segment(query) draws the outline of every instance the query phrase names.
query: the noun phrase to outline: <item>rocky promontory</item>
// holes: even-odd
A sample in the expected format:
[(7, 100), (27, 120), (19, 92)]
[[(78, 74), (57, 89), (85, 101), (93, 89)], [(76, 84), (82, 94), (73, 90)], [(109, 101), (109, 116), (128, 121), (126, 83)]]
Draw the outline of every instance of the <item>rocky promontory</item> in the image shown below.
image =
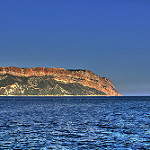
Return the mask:
[(94, 74), (92, 71), (79, 69), (75, 70), (73, 69), (69, 69), (67, 70), (63, 68), (44, 68), (42, 67), (28, 68), (10, 67), (12, 66), (8, 67), (0, 67), (0, 95), (106, 95), (117, 96), (122, 95), (116, 91), (114, 85), (110, 79), (106, 77), (102, 77)]

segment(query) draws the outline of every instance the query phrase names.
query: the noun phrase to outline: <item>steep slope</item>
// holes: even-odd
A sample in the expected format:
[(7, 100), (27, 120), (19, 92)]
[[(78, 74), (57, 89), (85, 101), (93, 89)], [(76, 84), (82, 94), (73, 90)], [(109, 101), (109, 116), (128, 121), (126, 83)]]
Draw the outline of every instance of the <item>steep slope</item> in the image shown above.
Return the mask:
[(40, 67), (32, 68), (24, 68), (24, 69), (16, 67), (0, 67), (0, 95), (120, 95), (115, 89), (115, 88), (111, 80), (105, 77), (101, 77), (96, 75), (92, 72), (88, 70), (68, 70), (61, 68), (44, 68)]

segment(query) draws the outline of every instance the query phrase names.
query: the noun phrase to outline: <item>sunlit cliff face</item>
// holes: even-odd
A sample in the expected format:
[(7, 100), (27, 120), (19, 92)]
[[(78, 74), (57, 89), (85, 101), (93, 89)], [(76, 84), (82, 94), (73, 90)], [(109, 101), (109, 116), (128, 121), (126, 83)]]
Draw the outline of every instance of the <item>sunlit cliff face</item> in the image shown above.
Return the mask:
[(114, 85), (111, 80), (105, 77), (101, 77), (88, 70), (67, 70), (63, 68), (45, 68), (41, 67), (31, 68), (26, 68), (10, 67), (0, 67), (0, 75), (10, 74), (14, 76), (24, 77), (39, 76), (53, 76), (53, 78), (54, 80), (62, 82), (66, 84), (69, 83), (78, 83), (84, 85), (82, 86), (87, 86), (91, 88), (94, 88), (107, 94), (108, 95), (117, 96), (122, 95), (116, 91)]

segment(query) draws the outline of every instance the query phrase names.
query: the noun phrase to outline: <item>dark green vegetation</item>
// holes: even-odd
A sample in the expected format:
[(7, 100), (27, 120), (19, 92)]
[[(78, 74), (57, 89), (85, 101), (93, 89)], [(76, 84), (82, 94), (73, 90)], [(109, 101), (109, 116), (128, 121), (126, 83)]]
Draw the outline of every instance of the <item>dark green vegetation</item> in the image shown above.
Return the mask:
[(90, 88), (77, 83), (67, 83), (67, 84), (63, 82), (54, 80), (53, 77), (54, 76), (44, 76), (36, 77), (38, 76), (26, 77), (18, 77), (7, 74), (5, 75), (0, 75), (0, 95), (106, 95), (106, 94), (93, 88)]
[(73, 71), (76, 72), (77, 71), (81, 71), (85, 72), (87, 70), (83, 69), (66, 69), (71, 72)]

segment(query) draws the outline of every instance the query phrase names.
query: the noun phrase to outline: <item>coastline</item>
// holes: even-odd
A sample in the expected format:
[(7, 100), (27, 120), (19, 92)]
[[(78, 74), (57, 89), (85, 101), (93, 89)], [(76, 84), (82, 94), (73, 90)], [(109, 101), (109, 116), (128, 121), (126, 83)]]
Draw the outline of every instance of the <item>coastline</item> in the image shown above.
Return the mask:
[(103, 96), (101, 97), (105, 96), (103, 97), (114, 96), (123, 96), (121, 95), (0, 95), (0, 97), (86, 97), (84, 96), (91, 97), (98, 97)]

